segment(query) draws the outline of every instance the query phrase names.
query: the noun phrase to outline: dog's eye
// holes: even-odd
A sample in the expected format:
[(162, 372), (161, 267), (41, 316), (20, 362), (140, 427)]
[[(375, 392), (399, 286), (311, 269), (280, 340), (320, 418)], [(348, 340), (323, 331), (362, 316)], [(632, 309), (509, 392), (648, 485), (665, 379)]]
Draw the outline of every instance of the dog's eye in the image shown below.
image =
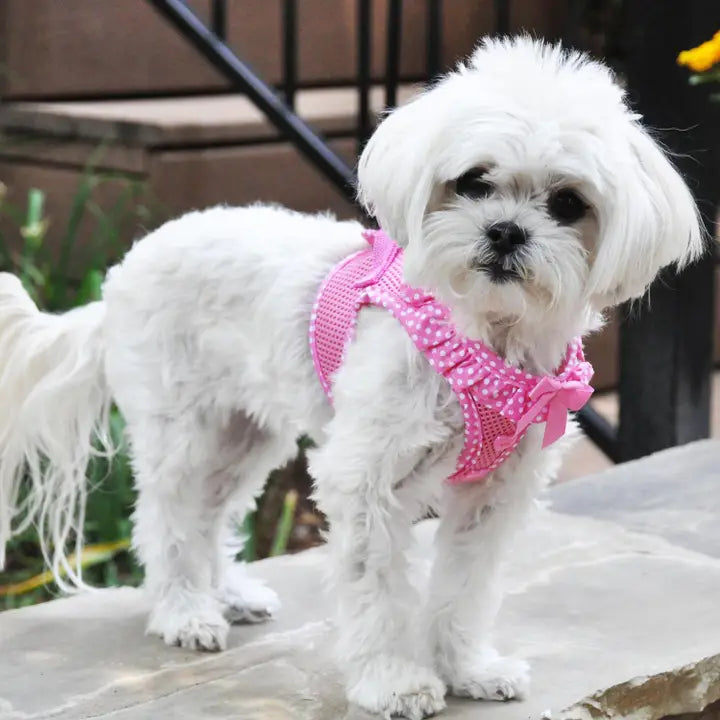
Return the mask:
[(479, 199), (487, 197), (493, 190), (493, 185), (484, 179), (485, 169), (473, 169), (460, 176), (456, 181), (456, 193), (471, 199)]
[(560, 222), (566, 224), (571, 224), (576, 222), (585, 216), (589, 208), (585, 201), (573, 190), (569, 189), (560, 189), (551, 194), (548, 201), (548, 208), (551, 215)]

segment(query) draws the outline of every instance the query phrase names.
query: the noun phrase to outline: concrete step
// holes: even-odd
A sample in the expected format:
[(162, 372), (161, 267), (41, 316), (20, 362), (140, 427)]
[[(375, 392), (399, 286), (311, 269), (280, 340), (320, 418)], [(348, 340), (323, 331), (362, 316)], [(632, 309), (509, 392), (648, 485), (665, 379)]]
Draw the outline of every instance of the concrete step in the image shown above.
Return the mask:
[[(0, 131), (30, 133), (47, 138), (101, 142), (128, 147), (161, 148), (166, 149), (187, 147), (253, 143), (279, 139), (279, 134), (260, 111), (243, 95), (206, 95), (190, 97), (60, 102), (8, 102), (0, 105)], [(298, 91), (296, 101), (297, 113), (316, 130), (327, 135), (354, 135), (357, 127), (358, 92), (352, 87), (320, 88)], [(370, 89), (370, 108), (376, 114), (384, 110), (384, 92), (382, 86), (376, 85)], [(419, 91), (420, 85), (401, 84), (398, 91), (398, 100), (402, 104)], [(33, 149), (31, 145), (19, 147), (18, 154)]]
[[(720, 442), (705, 440), (551, 489), (549, 506), (532, 517), (510, 556), (506, 572), (507, 595), (499, 619), (497, 643), (501, 651), (524, 656), (532, 665), (533, 681), (528, 700), (508, 703), (475, 702), (451, 699), (441, 719), (574, 720), (637, 718), (652, 720), (699, 711), (720, 700)], [(370, 720), (371, 716), (346, 705), (337, 668), (329, 653), (333, 635), (329, 603), (320, 587), (327, 550), (322, 548), (253, 564), (251, 571), (277, 589), (284, 606), (267, 625), (233, 627), (227, 652), (208, 656), (164, 646), (158, 639), (142, 636), (148, 603), (140, 590), (115, 589), (0, 614), (0, 716), (5, 720), (24, 718), (144, 720), (183, 717), (243, 720), (277, 718)], [(432, 555), (433, 520), (416, 526), (421, 584)]]
[[(122, 252), (134, 237), (171, 216), (193, 209), (221, 203), (241, 205), (259, 201), (279, 203), (303, 212), (332, 210), (342, 217), (354, 216), (357, 210), (299, 154), (243, 95), (211, 95), (202, 97), (68, 102), (14, 102), (0, 104), (0, 180), (9, 188), (9, 202), (22, 205), (29, 189), (37, 186), (47, 193), (47, 209), (52, 219), (48, 241), (51, 249), (60, 242), (87, 164), (120, 177), (95, 189), (93, 198), (100, 209), (108, 213), (131, 182), (140, 187), (136, 201), (154, 208), (151, 217), (122, 217), (118, 235), (127, 239), (114, 253)], [(299, 115), (329, 139), (330, 146), (352, 166), (356, 156), (357, 91), (346, 88), (301, 90), (296, 97)], [(98, 221), (89, 215), (83, 220), (73, 258), (73, 270), (78, 273), (97, 249)], [(379, 84), (370, 90), (370, 106), (376, 115), (384, 108), (384, 93)], [(402, 85), (398, 96), (402, 102), (417, 92), (417, 85)]]

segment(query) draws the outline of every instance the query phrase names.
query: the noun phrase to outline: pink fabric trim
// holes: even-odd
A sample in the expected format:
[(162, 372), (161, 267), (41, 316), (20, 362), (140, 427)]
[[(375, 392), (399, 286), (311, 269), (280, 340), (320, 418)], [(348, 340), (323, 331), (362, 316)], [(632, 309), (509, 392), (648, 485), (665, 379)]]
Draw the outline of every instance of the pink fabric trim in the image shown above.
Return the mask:
[(568, 348), (565, 359), (554, 376), (535, 376), (509, 364), (485, 345), (461, 335), (453, 325), (449, 309), (429, 294), (403, 283), (403, 252), (383, 231), (368, 231), (363, 234), (371, 248), (354, 254), (337, 265), (322, 284), (313, 309), (310, 326), (310, 342), (313, 360), (321, 384), (332, 403), (332, 379), (342, 363), (346, 350), (352, 339), (359, 310), (369, 304), (387, 309), (402, 325), (433, 368), (447, 379), (462, 407), (465, 424), (465, 441), (454, 473), (448, 480), (453, 483), (479, 480), (496, 468), (508, 457), (532, 423), (546, 423), (543, 448), (564, 435), (568, 410), (579, 410), (593, 393), (589, 383), (593, 368), (584, 359), (581, 340), (576, 338)]

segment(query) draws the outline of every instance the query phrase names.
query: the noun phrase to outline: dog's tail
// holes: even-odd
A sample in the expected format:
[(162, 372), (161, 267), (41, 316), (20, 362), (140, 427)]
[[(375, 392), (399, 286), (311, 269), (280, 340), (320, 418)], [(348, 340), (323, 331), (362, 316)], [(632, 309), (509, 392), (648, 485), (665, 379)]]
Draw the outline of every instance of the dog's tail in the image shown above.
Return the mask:
[(4, 568), (6, 544), (10, 538), (33, 524), (37, 526), (44, 558), (62, 589), (69, 590), (82, 586), (79, 551), (73, 564), (66, 557), (67, 544), (73, 540), (78, 551), (81, 547), (86, 491), (86, 469), (92, 454), (110, 452), (109, 427), (110, 394), (104, 376), (103, 303), (97, 302), (57, 316), (40, 312), (15, 276), (0, 272), (0, 569)]

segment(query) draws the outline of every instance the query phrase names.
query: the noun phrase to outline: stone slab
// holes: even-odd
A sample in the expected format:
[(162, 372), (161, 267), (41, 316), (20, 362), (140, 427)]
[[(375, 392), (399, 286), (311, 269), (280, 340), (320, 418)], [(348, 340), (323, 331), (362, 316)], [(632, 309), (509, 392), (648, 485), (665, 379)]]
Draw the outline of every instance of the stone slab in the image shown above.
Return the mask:
[[(503, 704), (450, 700), (444, 719), (535, 720), (550, 710), (555, 720), (632, 717), (648, 720), (703, 708), (720, 698), (720, 558), (717, 553), (720, 524), (707, 521), (705, 514), (717, 511), (720, 487), (714, 485), (720, 466), (720, 441), (706, 441), (665, 453), (551, 490), (549, 505), (539, 509), (517, 542), (506, 569), (507, 596), (498, 623), (498, 644), (501, 651), (525, 656), (533, 666), (533, 685), (527, 701)], [(156, 639), (142, 636), (146, 602), (141, 590), (109, 590), (0, 614), (0, 716), (2, 720), (106, 718), (125, 720), (184, 718), (250, 720), (367, 720), (370, 716), (345, 702), (337, 670), (328, 653), (333, 634), (328, 605), (319, 587), (325, 552), (323, 548), (257, 563), (250, 568), (279, 591), (283, 605), (276, 619), (266, 625), (232, 628), (229, 651), (216, 655), (203, 655), (164, 646)], [(436, 525), (431, 521), (418, 525), (419, 583), (432, 558), (431, 541)]]
[[(606, 520), (643, 533), (661, 536), (676, 545), (720, 558), (720, 457), (717, 443), (701, 441), (672, 452), (659, 453), (649, 458), (622, 464), (602, 473), (582, 478), (555, 488), (552, 496), (554, 509), (563, 513)], [(719, 393), (714, 393), (713, 414), (720, 416)], [(713, 377), (713, 386), (717, 385), (720, 378)]]

